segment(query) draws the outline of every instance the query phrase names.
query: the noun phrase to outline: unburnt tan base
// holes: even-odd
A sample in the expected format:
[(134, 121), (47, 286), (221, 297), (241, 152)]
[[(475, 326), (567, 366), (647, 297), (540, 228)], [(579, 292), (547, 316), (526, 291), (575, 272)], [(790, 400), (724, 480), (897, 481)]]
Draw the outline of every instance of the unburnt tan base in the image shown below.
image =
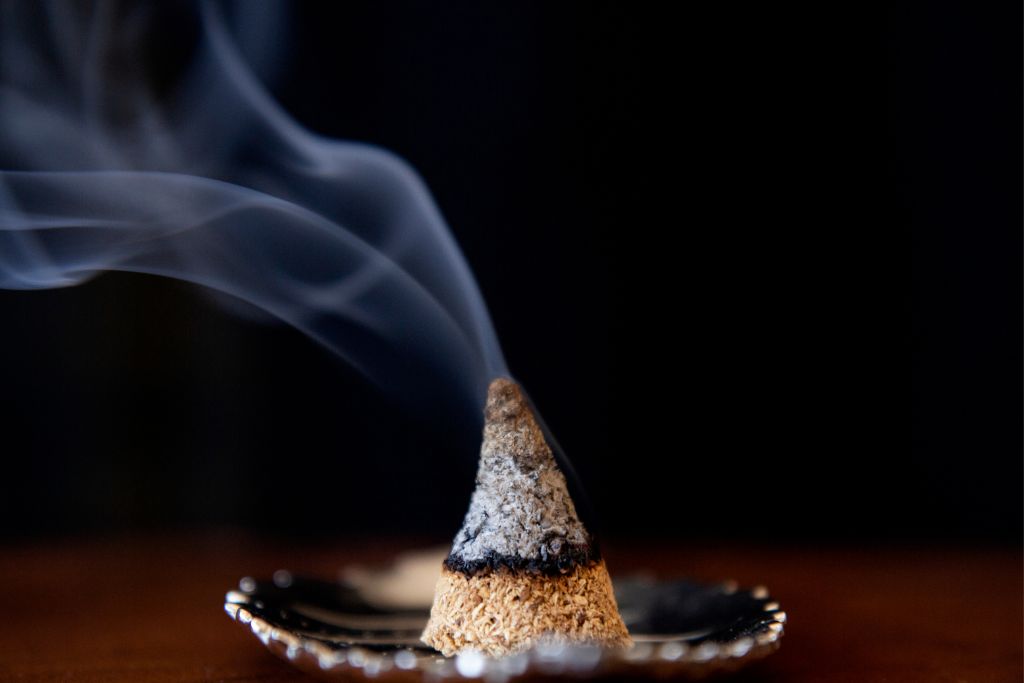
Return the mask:
[(430, 619), (422, 636), (424, 642), (448, 657), (468, 648), (493, 656), (508, 655), (549, 637), (574, 642), (590, 642), (606, 647), (629, 647), (633, 643), (618, 612), (609, 575), (603, 561), (577, 567), (564, 575), (550, 576), (523, 570), (500, 569), (484, 570), (473, 576), (444, 568), (437, 584)]

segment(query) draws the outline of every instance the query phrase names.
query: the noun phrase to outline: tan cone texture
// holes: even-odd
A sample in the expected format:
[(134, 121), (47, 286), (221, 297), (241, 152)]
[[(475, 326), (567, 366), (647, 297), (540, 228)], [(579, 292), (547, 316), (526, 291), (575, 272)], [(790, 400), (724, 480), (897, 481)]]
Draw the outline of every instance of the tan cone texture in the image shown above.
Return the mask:
[(468, 648), (493, 656), (504, 656), (526, 648), (543, 639), (550, 638), (577, 643), (591, 643), (606, 647), (630, 647), (632, 642), (617, 609), (610, 579), (605, 564), (601, 561), (584, 566), (578, 566), (563, 575), (553, 576), (511, 569), (486, 570), (472, 576), (444, 568), (438, 581), (430, 619), (422, 637), (423, 641), (448, 657)]

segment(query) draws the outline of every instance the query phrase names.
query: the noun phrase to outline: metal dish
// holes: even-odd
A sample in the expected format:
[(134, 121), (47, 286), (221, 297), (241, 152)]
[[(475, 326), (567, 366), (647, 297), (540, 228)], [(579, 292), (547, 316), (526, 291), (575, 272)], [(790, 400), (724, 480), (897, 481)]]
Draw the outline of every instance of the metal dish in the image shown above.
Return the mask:
[(451, 677), (486, 678), (489, 683), (538, 675), (582, 678), (616, 676), (688, 679), (736, 669), (776, 650), (787, 618), (765, 588), (740, 589), (733, 583), (712, 584), (632, 578), (618, 579), (614, 582), (619, 609), (637, 645), (626, 651), (542, 644), (528, 651), (498, 660), (471, 652), (447, 659), (418, 640), (427, 620), (433, 583), (441, 563), (438, 555), (431, 553), (403, 559), (385, 570), (351, 569), (337, 582), (298, 577), (284, 570), (275, 573), (272, 580), (242, 579), (238, 589), (227, 592), (224, 609), (232, 618), (249, 629), (268, 649), (307, 672), (336, 679), (435, 680)]

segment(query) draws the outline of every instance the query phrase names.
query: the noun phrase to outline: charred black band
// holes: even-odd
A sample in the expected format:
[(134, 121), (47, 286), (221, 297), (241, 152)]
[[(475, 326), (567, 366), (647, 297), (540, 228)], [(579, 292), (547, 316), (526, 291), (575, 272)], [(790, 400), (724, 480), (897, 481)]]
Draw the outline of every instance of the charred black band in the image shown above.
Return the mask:
[(482, 559), (467, 560), (456, 554), (450, 554), (444, 562), (444, 567), (450, 571), (462, 573), (470, 577), (484, 570), (493, 570), (506, 569), (536, 573), (552, 576), (562, 575), (577, 566), (587, 566), (601, 559), (599, 549), (594, 545), (571, 545), (564, 548), (560, 553), (546, 557), (526, 558), (499, 554), (493, 551), (486, 554)]

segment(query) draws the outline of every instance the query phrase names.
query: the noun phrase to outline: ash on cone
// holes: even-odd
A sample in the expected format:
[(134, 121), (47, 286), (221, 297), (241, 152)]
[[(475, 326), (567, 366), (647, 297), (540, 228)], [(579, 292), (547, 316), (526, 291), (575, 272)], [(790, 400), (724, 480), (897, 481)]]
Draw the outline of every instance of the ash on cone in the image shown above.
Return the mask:
[(469, 648), (495, 656), (510, 654), (547, 638), (617, 647), (632, 645), (617, 608), (607, 570), (576, 512), (563, 475), (518, 384), (500, 377), (490, 384), (485, 411), (484, 436), (475, 490), (469, 510), (439, 577), (429, 622), (421, 639), (448, 656)]

